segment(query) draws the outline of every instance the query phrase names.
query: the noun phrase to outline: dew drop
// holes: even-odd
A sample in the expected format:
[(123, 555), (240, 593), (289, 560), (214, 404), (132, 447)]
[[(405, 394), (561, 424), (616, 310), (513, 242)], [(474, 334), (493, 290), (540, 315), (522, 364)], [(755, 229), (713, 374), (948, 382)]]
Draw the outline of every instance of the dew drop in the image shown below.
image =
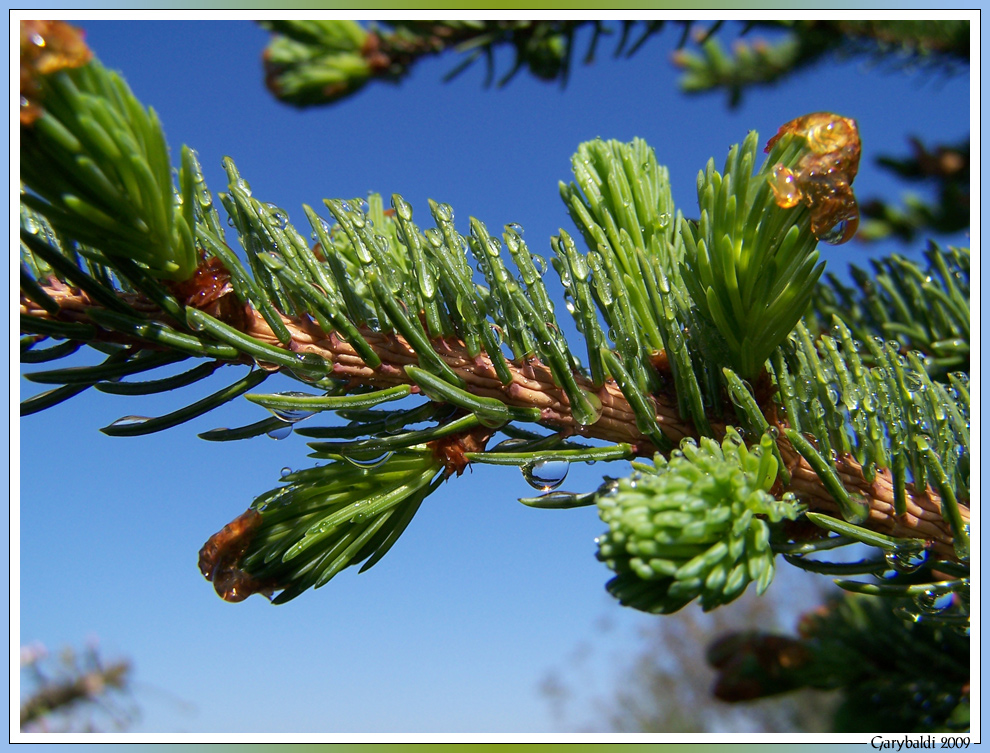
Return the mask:
[[(283, 421), (290, 424), (298, 422), (314, 415), (314, 411), (299, 409), (269, 408), (270, 412)], [(301, 392), (289, 391), (291, 392), (281, 392), (276, 394), (283, 397), (312, 397), (312, 395)]]
[(577, 422), (583, 426), (595, 424), (599, 420), (603, 414), (603, 405), (600, 398), (595, 393), (585, 390), (580, 391), (584, 400), (580, 401), (581, 405), (576, 405), (572, 406), (572, 414)]
[(144, 423), (152, 418), (145, 416), (129, 415), (119, 418), (109, 425), (112, 427), (122, 427), (135, 426)]
[(547, 268), (546, 260), (541, 256), (537, 254), (532, 254), (531, 259), (540, 277), (542, 277), (546, 274)]
[(903, 606), (894, 608), (893, 613), (905, 621), (911, 623), (919, 623), (923, 620), (922, 615), (918, 614)]
[(505, 225), (506, 231), (513, 233), (516, 235), (521, 236), (524, 234), (524, 229), (520, 224), (516, 223), (510, 223)]
[(517, 450), (522, 445), (526, 444), (526, 441), (520, 438), (511, 438), (503, 441), (494, 446), (491, 451), (496, 452), (512, 452)]
[(392, 457), (393, 453), (389, 451), (379, 455), (369, 456), (367, 453), (354, 455), (344, 455), (345, 459), (354, 466), (363, 470), (368, 470), (376, 468), (384, 464)]
[(406, 221), (411, 221), (413, 215), (411, 206), (401, 197), (394, 194), (392, 202), (393, 207), (400, 218)]
[(280, 477), (284, 479), (289, 476), (292, 472), (291, 468), (286, 466), (281, 469), (280, 473)]
[(522, 474), (529, 485), (536, 489), (546, 492), (552, 491), (561, 486), (567, 475), (569, 468), (569, 462), (560, 460), (538, 460), (522, 467)]
[(831, 228), (823, 232), (818, 238), (823, 242), (832, 245), (839, 245), (848, 240), (847, 235), (849, 227), (849, 221), (845, 220), (841, 220)]
[(927, 551), (923, 550), (919, 552), (909, 552), (889, 551), (885, 553), (885, 559), (888, 566), (898, 573), (905, 574), (910, 574), (915, 572), (921, 568), (927, 560)]
[(432, 246), (436, 248), (442, 247), (443, 243), (443, 238), (441, 232), (435, 228), (429, 228), (423, 233)]
[(293, 427), (291, 423), (286, 423), (267, 432), (267, 436), (275, 440), (281, 440), (286, 438), (291, 435), (293, 431)]
[(915, 597), (915, 602), (920, 610), (929, 614), (938, 614), (946, 611), (952, 606), (954, 599), (952, 591), (942, 591), (934, 589), (930, 589)]

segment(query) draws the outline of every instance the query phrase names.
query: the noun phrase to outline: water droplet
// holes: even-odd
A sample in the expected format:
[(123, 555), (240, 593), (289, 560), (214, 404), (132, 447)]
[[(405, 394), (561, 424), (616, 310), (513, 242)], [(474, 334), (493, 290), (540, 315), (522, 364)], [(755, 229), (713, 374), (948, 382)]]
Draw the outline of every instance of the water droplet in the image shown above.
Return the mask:
[(903, 606), (894, 607), (893, 613), (905, 621), (911, 623), (918, 623), (922, 621), (922, 615), (918, 614)]
[(514, 234), (520, 236), (524, 235), (524, 229), (520, 224), (516, 223), (510, 223), (505, 225), (506, 231)]
[(133, 426), (145, 423), (147, 421), (152, 419), (146, 416), (129, 415), (119, 418), (110, 424), (111, 427), (124, 427)]
[(436, 228), (429, 228), (423, 232), (425, 236), (432, 246), (439, 248), (443, 246), (443, 238), (441, 232)]
[(938, 614), (946, 611), (953, 605), (954, 597), (952, 592), (934, 589), (930, 589), (925, 592), (915, 597), (915, 602), (920, 610), (929, 614)]
[(928, 554), (926, 550), (918, 552), (911, 552), (889, 551), (885, 553), (885, 559), (888, 566), (895, 571), (902, 574), (908, 574), (916, 572), (924, 565), (927, 560)]
[[(270, 412), (283, 421), (292, 424), (310, 417), (314, 415), (314, 411), (302, 409), (269, 408)], [(281, 392), (275, 394), (285, 397), (313, 397), (313, 395), (301, 392), (289, 391), (291, 392)]]
[(293, 431), (293, 427), (291, 423), (286, 423), (267, 432), (267, 436), (275, 440), (281, 440), (286, 438), (291, 435)]
[(823, 242), (832, 245), (839, 245), (843, 243), (847, 240), (850, 233), (850, 223), (846, 220), (841, 220), (831, 228), (823, 232), (818, 238)]
[(600, 398), (594, 393), (587, 390), (582, 390), (583, 401), (583, 405), (578, 405), (572, 406), (572, 414), (578, 423), (584, 426), (588, 426), (597, 422), (603, 414), (603, 405)]
[(923, 378), (919, 373), (912, 371), (905, 371), (904, 378), (905, 385), (911, 392), (919, 392), (924, 390), (925, 386)]
[(451, 205), (444, 203), (436, 204), (436, 216), (438, 220), (449, 222), (453, 220), (453, 211)]
[(491, 451), (504, 452), (513, 452), (518, 450), (521, 446), (526, 444), (526, 440), (519, 438), (511, 438), (502, 441), (493, 447)]
[(392, 199), (392, 205), (395, 210), (397, 215), (402, 219), (406, 221), (411, 221), (413, 215), (411, 206), (400, 196), (394, 195)]
[(235, 224), (234, 221), (233, 217), (228, 215), (227, 222), (228, 226), (229, 226), (233, 228)]
[(306, 381), (314, 381), (325, 376), (331, 368), (331, 364), (315, 353), (306, 352), (308, 353), (296, 353), (295, 358), (298, 363), (298, 367), (290, 367), (294, 374)]
[(277, 364), (272, 363), (261, 360), (255, 359), (254, 360), (255, 365), (262, 370), (269, 372), (273, 372), (278, 371), (281, 367)]
[(531, 259), (540, 277), (542, 277), (546, 274), (547, 268), (546, 260), (541, 256), (537, 254), (532, 254)]
[(566, 460), (536, 460), (522, 467), (522, 474), (526, 481), (534, 488), (546, 492), (552, 491), (561, 486), (567, 475), (569, 468), (569, 464)]
[(368, 470), (376, 468), (384, 464), (392, 457), (393, 453), (390, 451), (383, 454), (373, 455), (369, 453), (359, 453), (352, 455), (344, 455), (345, 459), (354, 466), (363, 470)]
[(659, 215), (657, 219), (657, 223), (658, 229), (663, 229), (669, 226), (671, 222), (672, 218), (671, 213), (665, 212)]
[(292, 473), (292, 469), (287, 466), (281, 469), (280, 473), (280, 477), (284, 479)]

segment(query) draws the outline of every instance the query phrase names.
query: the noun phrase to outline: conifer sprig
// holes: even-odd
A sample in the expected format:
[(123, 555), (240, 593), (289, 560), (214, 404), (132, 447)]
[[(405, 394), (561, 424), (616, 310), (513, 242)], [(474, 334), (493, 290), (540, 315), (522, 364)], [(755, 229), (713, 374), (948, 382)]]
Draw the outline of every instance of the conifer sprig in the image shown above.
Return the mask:
[[(819, 281), (814, 200), (785, 206), (778, 192), (780, 175), (799, 174), (809, 152), (820, 157), (821, 133), (783, 129), (755, 174), (757, 135), (732, 148), (722, 174), (711, 163), (698, 177), (700, 220), (686, 220), (671, 204), (669, 180), (645, 142), (590, 141), (574, 157), (575, 183), (561, 186), (561, 195), (589, 249), (583, 252), (564, 230), (550, 242), (566, 305), (586, 343), (582, 359), (567, 340), (543, 280), (547, 265), (509, 224), (499, 238), (473, 217), (460, 234), (451, 205), (431, 201), (426, 222), (397, 194), (387, 212), (381, 199), (324, 201), (325, 214), (305, 206), (306, 231), (297, 231), (285, 210), (257, 198), (230, 158), (225, 159), (228, 189), (217, 196), (237, 234), (243, 257), (231, 248), (194, 152), (182, 149), (177, 184), (131, 180), (129, 174), (158, 174), (160, 128), (117, 78), (95, 65), (57, 74), (53, 87), (100, 121), (120, 107), (137, 112), (148, 149), (125, 158), (104, 140), (82, 137), (90, 126), (58, 108), (43, 111), (28, 134), (34, 149), (71, 147), (61, 175), (29, 170), (22, 214), (22, 351), (36, 363), (51, 363), (87, 344), (107, 354), (101, 366), (36, 370), (28, 378), (57, 387), (24, 403), (25, 414), (53, 405), (91, 386), (114, 393), (150, 394), (196, 383), (224, 365), (252, 365), (251, 372), (206, 398), (156, 418), (127, 416), (103, 430), (114, 435), (141, 434), (174, 426), (251, 390), (277, 370), (307, 385), (307, 393), (251, 394), (274, 418), (204, 435), (220, 442), (283, 430), (313, 413), (334, 412), (350, 425), (307, 429), (315, 456), (330, 465), (297, 472), (211, 539), (204, 551), (203, 570), (226, 599), (279, 591), (282, 602), (356, 564), (377, 561), (399, 536), (427, 495), (473, 461), (534, 469), (542, 464), (682, 453), (690, 462), (666, 465), (658, 495), (667, 507), (710, 455), (725, 477), (723, 515), (697, 544), (716, 547), (709, 558), (657, 571), (681, 584), (648, 601), (651, 609), (670, 612), (698, 595), (708, 607), (734, 598), (750, 579), (766, 587), (773, 560), (769, 529), (751, 523), (754, 511), (777, 510), (785, 493), (840, 521), (842, 543), (874, 536), (926, 539), (932, 554), (960, 571), (950, 588), (966, 588), (969, 508), (969, 392), (963, 371), (940, 383), (921, 354), (902, 355), (897, 344), (869, 339), (862, 346), (839, 316), (831, 333), (815, 337), (799, 322)], [(66, 201), (60, 181), (82, 181), (93, 163), (120, 178), (121, 203), (105, 207), (115, 226), (143, 222), (155, 236), (133, 254), (126, 249), (137, 240), (123, 231), (99, 235), (106, 222)], [(909, 288), (915, 307), (927, 296), (942, 303), (919, 340), (961, 331), (969, 290), (954, 269), (969, 257), (932, 254), (940, 279)], [(885, 300), (872, 302), (876, 324), (910, 319), (903, 288), (887, 285)], [(558, 493), (548, 480), (549, 497), (526, 504), (558, 508), (607, 503), (608, 494)], [(207, 360), (183, 373), (136, 381), (128, 378), (192, 357)], [(724, 444), (726, 436), (742, 439), (733, 424), (760, 440), (752, 456)], [(692, 532), (687, 509), (666, 532), (671, 546)], [(795, 556), (804, 544), (775, 525), (774, 545)], [(574, 447), (564, 437), (575, 434), (614, 443), (606, 447)], [(414, 393), (430, 399), (417, 407), (379, 408)], [(522, 446), (486, 448), (497, 431)], [(733, 463), (754, 478), (740, 486), (731, 480)], [(642, 590), (630, 565), (622, 593)], [(528, 435), (518, 424), (539, 425), (553, 433)], [(65, 344), (36, 348), (43, 338), (65, 338)], [(823, 129), (843, 119), (815, 114)], [(715, 541), (729, 530), (728, 556)]]

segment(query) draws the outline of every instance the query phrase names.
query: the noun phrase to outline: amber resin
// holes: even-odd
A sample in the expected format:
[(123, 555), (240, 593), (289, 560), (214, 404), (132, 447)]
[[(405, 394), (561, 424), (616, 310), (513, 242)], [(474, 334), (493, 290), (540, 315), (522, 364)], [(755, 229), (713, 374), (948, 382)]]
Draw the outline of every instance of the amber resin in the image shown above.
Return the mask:
[(261, 515), (257, 510), (249, 509), (211, 537), (201, 549), (199, 555), (199, 566), (202, 573), (212, 583), (218, 595), (225, 600), (231, 602), (240, 602), (255, 593), (261, 593), (270, 599), (277, 587), (274, 583), (256, 579), (240, 568), (240, 561), (261, 523)]
[(855, 235), (859, 222), (859, 210), (851, 185), (857, 173), (861, 154), (861, 145), (856, 121), (832, 113), (818, 112), (795, 119), (781, 126), (776, 135), (768, 141), (765, 151), (769, 152), (781, 137), (789, 133), (802, 137), (809, 148), (793, 170), (779, 162), (772, 168), (769, 184), (774, 194), (777, 205), (783, 208), (792, 208), (803, 202), (810, 209), (812, 233), (822, 241), (836, 245), (847, 242)]
[(92, 53), (86, 45), (81, 31), (61, 21), (28, 20), (20, 22), (20, 121), (23, 126), (31, 125), (42, 113), (40, 102), (42, 95), (41, 76), (66, 68), (80, 67), (92, 59)]

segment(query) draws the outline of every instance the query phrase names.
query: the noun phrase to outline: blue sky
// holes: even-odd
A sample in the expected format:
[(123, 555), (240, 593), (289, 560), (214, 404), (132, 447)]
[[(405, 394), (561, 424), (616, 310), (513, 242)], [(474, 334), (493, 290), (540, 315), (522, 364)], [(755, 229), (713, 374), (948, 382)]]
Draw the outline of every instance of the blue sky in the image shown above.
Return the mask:
[[(198, 431), (259, 421), (266, 412), (243, 401), (162, 434), (130, 439), (106, 437), (97, 430), (121, 416), (163, 414), (237, 379), (233, 370), (182, 395), (127, 398), (92, 392), (21, 422), (21, 642), (80, 646), (89, 634), (98, 636), (106, 655), (132, 658), (141, 717), (135, 732), (534, 732), (555, 730), (549, 706), (539, 694), (539, 680), (582, 644), (596, 644), (602, 657), (634, 650), (635, 631), (651, 619), (621, 608), (603, 590), (609, 571), (594, 559), (594, 538), (604, 530), (593, 509), (540, 512), (514, 502), (531, 491), (518, 471), (481, 467), (448, 483), (429, 499), (386, 559), (362, 575), (347, 570), (325, 587), (278, 608), (257, 597), (235, 606), (220, 601), (196, 569), (197, 551), (207, 538), (278, 481), (279, 469), (307, 467), (305, 442), (297, 437), (216, 444), (196, 439)], [(596, 137), (647, 140), (670, 170), (675, 202), (689, 216), (696, 212), (695, 176), (712, 155), (720, 167), (729, 147), (755, 128), (766, 141), (783, 122), (812, 111), (831, 110), (858, 120), (864, 145), (857, 195), (896, 198), (903, 188), (874, 166), (878, 153), (908, 154), (907, 137), (955, 143), (969, 134), (969, 78), (893, 72), (861, 62), (827, 64), (746, 96), (740, 109), (729, 111), (723, 95), (681, 95), (670, 57), (678, 33), (671, 30), (646, 45), (633, 59), (614, 61), (607, 39), (594, 66), (576, 66), (566, 90), (520, 75), (503, 90), (484, 90), (480, 65), (447, 85), (440, 79), (457, 62), (450, 56), (422, 61), (400, 86), (374, 84), (338, 106), (299, 111), (277, 103), (263, 87), (260, 58), (268, 34), (250, 22), (79, 22), (105, 65), (121, 70), (140, 99), (158, 110), (174, 155), (184, 142), (197, 150), (213, 191), (225, 190), (221, 157), (231, 155), (258, 198), (276, 203), (304, 228), (303, 202), (318, 207), (322, 198), (401, 193), (423, 217), (428, 197), (452, 204), (459, 229), (474, 215), (494, 231), (509, 222), (522, 225), (531, 251), (548, 255), (550, 235), (572, 227), (557, 193), (557, 181), (570, 179), (569, 158), (580, 142)], [(914, 254), (921, 248), (853, 244), (823, 250), (832, 272), (881, 249)], [(582, 465), (572, 468), (564, 489), (586, 491), (622, 469)], [(612, 672), (604, 657), (598, 685), (587, 693), (606, 695)], [(616, 628), (605, 636), (595, 627), (604, 615)], [(22, 380), (22, 398), (41, 390)]]

